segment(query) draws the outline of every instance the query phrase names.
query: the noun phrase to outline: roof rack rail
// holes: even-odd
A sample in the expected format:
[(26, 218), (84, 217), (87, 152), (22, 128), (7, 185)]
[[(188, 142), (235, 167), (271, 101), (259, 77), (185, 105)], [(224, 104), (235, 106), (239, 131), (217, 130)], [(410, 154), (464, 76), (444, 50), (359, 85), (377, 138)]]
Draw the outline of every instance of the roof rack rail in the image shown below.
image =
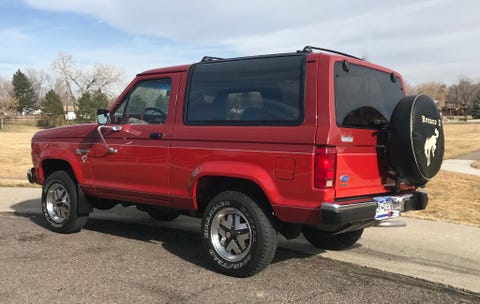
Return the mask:
[(333, 50), (324, 48), (320, 48), (312, 46), (305, 46), (303, 50), (299, 52), (309, 53), (313, 53), (313, 50), (323, 51), (326, 52), (333, 53), (349, 57), (360, 60), (364, 60), (360, 58), (349, 54)]
[(204, 56), (200, 62), (209, 62), (219, 60), (224, 60), (224, 58), (214, 57), (208, 56)]

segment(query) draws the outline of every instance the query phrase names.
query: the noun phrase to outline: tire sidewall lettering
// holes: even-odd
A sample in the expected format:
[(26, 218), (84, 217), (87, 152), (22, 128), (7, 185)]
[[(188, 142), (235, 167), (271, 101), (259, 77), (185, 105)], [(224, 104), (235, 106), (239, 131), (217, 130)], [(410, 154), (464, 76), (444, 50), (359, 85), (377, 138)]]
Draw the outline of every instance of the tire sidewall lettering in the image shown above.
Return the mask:
[(203, 232), (202, 233), (204, 239), (209, 239), (210, 229), (211, 222), (218, 210), (230, 206), (230, 202), (228, 201), (223, 201), (216, 203), (209, 211), (207, 216), (205, 219), (205, 223), (203, 227), (202, 228)]
[(209, 249), (209, 254), (218, 265), (226, 269), (239, 269), (246, 266), (248, 263), (252, 258), (252, 254), (250, 253), (241, 261), (236, 263), (232, 263), (224, 260), (220, 257), (217, 254), (214, 249)]

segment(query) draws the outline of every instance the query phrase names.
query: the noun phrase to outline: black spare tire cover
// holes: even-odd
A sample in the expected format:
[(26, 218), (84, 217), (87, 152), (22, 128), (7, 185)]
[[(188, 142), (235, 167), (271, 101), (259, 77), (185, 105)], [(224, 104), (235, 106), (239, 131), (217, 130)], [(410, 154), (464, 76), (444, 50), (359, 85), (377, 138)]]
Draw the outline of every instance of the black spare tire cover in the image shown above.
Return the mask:
[(435, 103), (429, 96), (421, 95), (404, 97), (399, 102), (393, 112), (390, 121), (390, 136), (388, 146), (388, 153), (389, 163), (392, 168), (404, 183), (408, 185), (417, 186), (423, 185), (438, 173), (442, 164), (444, 152), (444, 136), (442, 119)]

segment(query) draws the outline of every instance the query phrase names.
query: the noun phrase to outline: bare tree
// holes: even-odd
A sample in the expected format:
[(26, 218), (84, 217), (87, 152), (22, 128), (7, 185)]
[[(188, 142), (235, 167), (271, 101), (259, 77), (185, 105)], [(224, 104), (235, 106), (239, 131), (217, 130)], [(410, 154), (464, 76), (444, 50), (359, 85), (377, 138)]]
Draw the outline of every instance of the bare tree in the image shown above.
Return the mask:
[(75, 99), (74, 96), (72, 96), (71, 92), (67, 86), (63, 77), (59, 76), (60, 77), (50, 77), (49, 80), (49, 88), (51, 89), (59, 95), (62, 102), (67, 112), (73, 112), (74, 110)]
[(59, 54), (58, 58), (52, 64), (53, 68), (63, 79), (65, 87), (74, 101), (80, 96), (87, 92), (93, 92), (99, 90), (109, 95), (115, 95), (115, 85), (120, 81), (122, 76), (121, 72), (113, 67), (101, 64), (96, 64), (90, 69), (79, 67), (74, 61), (72, 56), (67, 54)]
[(423, 83), (417, 86), (416, 89), (418, 93), (423, 93), (430, 96), (431, 97), (437, 102), (437, 106), (441, 108), (442, 108), (446, 105), (447, 97), (447, 88), (446, 84), (439, 82), (434, 81), (430, 81), (430, 82)]
[(56, 80), (54, 89), (61, 97), (67, 111), (74, 111), (76, 106), (77, 101), (83, 94), (95, 92), (99, 90), (106, 94), (108, 97), (112, 98), (117, 95), (118, 90), (116, 86), (122, 77), (122, 73), (113, 67), (101, 64), (97, 64), (90, 68), (85, 68), (80, 66), (76, 63), (71, 55), (60, 53), (57, 58), (52, 64), (53, 70), (58, 73), (60, 81)]
[(26, 70), (25, 74), (32, 84), (32, 86), (37, 95), (37, 99), (36, 102), (37, 106), (40, 106), (41, 102), (45, 96), (48, 91), (53, 88), (50, 85), (51, 80), (52, 76), (42, 70), (37, 70), (32, 68), (27, 70)]
[(453, 85), (449, 87), (448, 92), (448, 99), (452, 101), (456, 106), (458, 108), (462, 110), (463, 115), (465, 115), (465, 120), (468, 113), (468, 109), (471, 108), (472, 102), (480, 87), (478, 83), (474, 83), (471, 79), (461, 77), (458, 83)]
[(6, 79), (0, 78), (0, 114), (8, 113), (9, 112), (14, 111), (17, 107), (17, 101), (13, 96), (12, 91), (13, 93), (13, 87), (11, 81)]

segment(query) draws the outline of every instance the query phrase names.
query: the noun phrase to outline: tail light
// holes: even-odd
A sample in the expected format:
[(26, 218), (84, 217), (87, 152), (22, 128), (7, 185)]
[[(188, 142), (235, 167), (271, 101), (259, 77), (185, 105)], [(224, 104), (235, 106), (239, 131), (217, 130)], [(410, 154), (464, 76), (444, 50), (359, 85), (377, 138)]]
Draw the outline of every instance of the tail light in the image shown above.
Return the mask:
[(319, 147), (316, 149), (315, 156), (314, 183), (314, 186), (321, 189), (332, 188), (334, 187), (335, 176), (336, 158), (336, 148), (332, 147)]

